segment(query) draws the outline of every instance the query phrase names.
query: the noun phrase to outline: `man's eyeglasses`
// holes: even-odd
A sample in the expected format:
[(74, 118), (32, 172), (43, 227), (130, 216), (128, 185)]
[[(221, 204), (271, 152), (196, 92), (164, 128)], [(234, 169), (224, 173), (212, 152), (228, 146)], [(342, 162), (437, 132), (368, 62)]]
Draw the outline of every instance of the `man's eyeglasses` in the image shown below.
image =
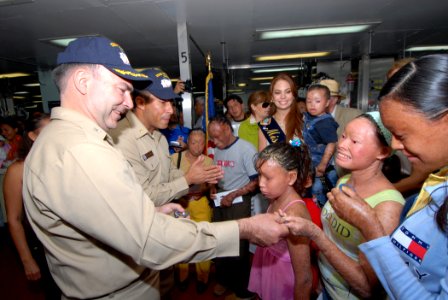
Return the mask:
[(262, 108), (268, 108), (270, 105), (270, 103), (268, 102), (263, 102), (262, 104)]

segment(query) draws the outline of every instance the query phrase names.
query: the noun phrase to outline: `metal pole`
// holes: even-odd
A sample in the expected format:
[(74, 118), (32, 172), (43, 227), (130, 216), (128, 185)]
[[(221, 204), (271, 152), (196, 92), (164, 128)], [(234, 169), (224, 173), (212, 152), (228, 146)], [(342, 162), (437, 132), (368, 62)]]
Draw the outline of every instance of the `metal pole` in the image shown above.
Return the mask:
[[(187, 80), (191, 80), (192, 76), (191, 67), (190, 57), (188, 28), (187, 28), (185, 11), (186, 12), (185, 1), (177, 1), (177, 30), (178, 48), (178, 52), (180, 75), (180, 79), (185, 82)], [(192, 120), (192, 94), (188, 92), (185, 92), (181, 94), (183, 99), (182, 106), (184, 119), (184, 123), (186, 127), (192, 128), (193, 123)]]
[(228, 67), (228, 63), (226, 55), (226, 42), (221, 42), (222, 50), (222, 94), (223, 100), (227, 95), (226, 96), (227, 85), (227, 77)]

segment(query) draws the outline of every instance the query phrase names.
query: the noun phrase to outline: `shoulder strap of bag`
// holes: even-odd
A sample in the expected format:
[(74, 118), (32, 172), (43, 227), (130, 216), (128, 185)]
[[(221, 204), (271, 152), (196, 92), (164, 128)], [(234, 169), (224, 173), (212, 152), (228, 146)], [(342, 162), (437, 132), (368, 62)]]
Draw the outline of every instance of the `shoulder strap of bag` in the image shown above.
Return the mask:
[(180, 168), (181, 159), (182, 155), (182, 152), (178, 152), (177, 167), (179, 170)]

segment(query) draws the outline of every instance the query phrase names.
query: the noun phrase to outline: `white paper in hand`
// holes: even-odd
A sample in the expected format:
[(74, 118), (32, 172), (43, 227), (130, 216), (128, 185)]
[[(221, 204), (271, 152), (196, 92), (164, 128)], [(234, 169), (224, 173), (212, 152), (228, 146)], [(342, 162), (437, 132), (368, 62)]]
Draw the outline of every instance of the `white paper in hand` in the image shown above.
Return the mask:
[[(232, 192), (236, 190), (235, 188), (234, 190), (232, 190), (221, 192), (216, 194), (216, 198), (214, 200), (215, 207), (217, 207), (221, 206), (221, 201), (223, 197)], [(242, 196), (238, 196), (233, 200), (232, 204), (242, 203), (243, 201), (243, 200)]]

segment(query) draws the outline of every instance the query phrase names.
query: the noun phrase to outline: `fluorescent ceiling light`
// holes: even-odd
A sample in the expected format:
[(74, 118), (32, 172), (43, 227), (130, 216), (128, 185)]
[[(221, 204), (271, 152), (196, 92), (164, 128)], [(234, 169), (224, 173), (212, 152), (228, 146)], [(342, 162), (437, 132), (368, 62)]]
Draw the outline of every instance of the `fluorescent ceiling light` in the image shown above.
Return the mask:
[(18, 91), (13, 93), (16, 95), (28, 94), (30, 92), (26, 91)]
[(419, 46), (411, 47), (405, 50), (408, 51), (435, 51), (448, 50), (448, 45), (439, 45), (437, 46)]
[[(230, 65), (229, 64), (228, 69), (232, 70), (243, 69), (252, 69), (271, 68), (292, 67), (300, 67), (304, 64), (300, 63), (284, 62), (265, 62), (263, 63), (250, 64), (234, 65)], [(327, 50), (330, 52), (336, 51), (334, 50)]]
[(26, 99), (26, 97), (22, 96), (13, 96), (13, 99)]
[(250, 80), (255, 81), (259, 81), (272, 80), (273, 78), (273, 76), (269, 76), (271, 77), (256, 77), (250, 78)]
[(237, 86), (240, 87), (246, 87), (247, 85), (247, 83), (238, 83)]
[(227, 68), (230, 69), (249, 69), (255, 66), (251, 64), (243, 64), (241, 65), (232, 65)]
[(257, 69), (253, 69), (252, 72), (255, 73), (264, 73), (277, 72), (294, 71), (300, 70), (301, 68), (297, 66), (298, 67), (291, 67), (273, 68)]
[(22, 77), (31, 76), (31, 74), (25, 73), (15, 72), (17, 73), (8, 73), (0, 74), (0, 79), (7, 78), (11, 78)]
[(42, 95), (34, 95), (33, 98), (42, 98)]
[(75, 38), (60, 38), (62, 39), (57, 39), (49, 40), (49, 42), (53, 44), (58, 46), (67, 47), (69, 43), (77, 39)]
[(23, 86), (28, 87), (35, 87), (40, 86), (40, 83), (29, 83), (27, 84), (23, 84)]
[(70, 42), (76, 40), (77, 38), (84, 37), (95, 37), (100, 35), (98, 34), (88, 34), (84, 35), (69, 36), (61, 37), (55, 37), (40, 39), (40, 41), (52, 44), (53, 45), (59, 46), (62, 47), (67, 47)]
[(290, 59), (311, 58), (321, 57), (330, 55), (331, 52), (327, 51), (322, 51), (320, 52), (309, 52), (297, 53), (285, 54), (273, 55), (255, 56), (255, 60), (258, 61), (280, 60)]
[(360, 24), (344, 25), (339, 25), (322, 27), (306, 28), (290, 28), (286, 29), (264, 30), (258, 30), (259, 38), (262, 39), (269, 39), (288, 38), (303, 37), (323, 35), (327, 35), (344, 34), (361, 32), (366, 30), (374, 25), (379, 24), (379, 22), (373, 22), (371, 23)]
[(230, 89), (228, 90), (227, 91), (227, 92), (234, 93), (242, 92), (242, 90), (240, 89)]
[(23, 4), (30, 3), (34, 2), (34, 0), (0, 0), (0, 6), (5, 6)]
[(260, 82), (259, 85), (269, 85), (272, 83), (268, 82)]

